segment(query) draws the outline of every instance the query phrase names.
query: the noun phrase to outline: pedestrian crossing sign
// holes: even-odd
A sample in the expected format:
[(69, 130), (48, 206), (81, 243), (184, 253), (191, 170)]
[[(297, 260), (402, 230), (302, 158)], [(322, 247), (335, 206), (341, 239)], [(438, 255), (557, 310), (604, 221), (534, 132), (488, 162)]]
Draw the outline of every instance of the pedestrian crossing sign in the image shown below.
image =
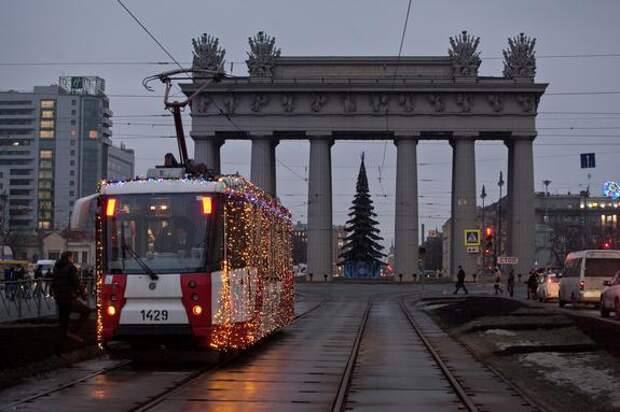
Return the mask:
[(481, 242), (480, 239), (481, 235), (481, 231), (478, 229), (465, 229), (464, 232), (464, 245), (467, 247), (476, 246), (480, 246)]

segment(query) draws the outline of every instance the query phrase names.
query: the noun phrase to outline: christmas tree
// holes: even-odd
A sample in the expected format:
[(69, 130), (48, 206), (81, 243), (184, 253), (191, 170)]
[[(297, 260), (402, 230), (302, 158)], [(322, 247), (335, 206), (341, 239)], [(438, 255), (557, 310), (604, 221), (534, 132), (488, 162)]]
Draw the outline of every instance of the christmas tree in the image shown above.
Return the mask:
[(362, 152), (361, 163), (356, 186), (356, 193), (348, 215), (350, 219), (346, 222), (344, 244), (342, 252), (339, 257), (344, 268), (345, 277), (377, 277), (383, 264), (381, 259), (385, 256), (382, 252), (383, 246), (377, 243), (383, 239), (379, 236), (378, 223), (375, 219), (376, 215), (369, 191), (368, 181), (364, 161), (364, 155)]

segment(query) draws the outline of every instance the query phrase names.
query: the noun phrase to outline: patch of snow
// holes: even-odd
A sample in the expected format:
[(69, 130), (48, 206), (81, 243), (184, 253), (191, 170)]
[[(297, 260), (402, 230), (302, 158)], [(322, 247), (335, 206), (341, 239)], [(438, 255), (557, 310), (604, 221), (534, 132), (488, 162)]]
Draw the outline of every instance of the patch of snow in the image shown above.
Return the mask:
[(536, 345), (532, 342), (527, 340), (521, 340), (523, 341), (509, 342), (495, 342), (496, 347), (501, 351), (506, 349), (510, 347), (527, 346), (531, 346)]
[(569, 384), (575, 387), (579, 390), (591, 396), (604, 396), (608, 397), (612, 405), (620, 406), (620, 394), (618, 391), (618, 385), (617, 378), (610, 369), (601, 369), (591, 366), (596, 364), (598, 359), (597, 355), (593, 354), (568, 354), (566, 355), (555, 352), (541, 352), (524, 355), (520, 357), (521, 361), (542, 367), (540, 371), (547, 380), (556, 384), (560, 383)]
[(489, 329), (484, 332), (485, 335), (510, 336), (511, 337), (516, 335), (517, 334), (513, 331), (502, 329)]
[(442, 303), (440, 304), (435, 303), (424, 306), (424, 309), (430, 311), (436, 310), (443, 307), (451, 306), (453, 304), (451, 303)]

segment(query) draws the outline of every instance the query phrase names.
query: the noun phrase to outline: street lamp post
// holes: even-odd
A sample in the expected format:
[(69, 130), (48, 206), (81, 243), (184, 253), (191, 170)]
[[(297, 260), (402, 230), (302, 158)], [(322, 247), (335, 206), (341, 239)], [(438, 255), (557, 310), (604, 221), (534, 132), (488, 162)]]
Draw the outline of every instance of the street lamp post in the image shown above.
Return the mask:
[(499, 196), (497, 216), (497, 227), (496, 240), (494, 249), (494, 266), (497, 266), (497, 262), (498, 254), (501, 253), (502, 230), (501, 226), (502, 220), (502, 209), (501, 205), (502, 199), (502, 190), (504, 183), (503, 177), (503, 173), (501, 170), (499, 173), (498, 188), (499, 186)]
[[(482, 201), (481, 222), (481, 229), (480, 233), (483, 234), (485, 233), (485, 199), (487, 196), (485, 185), (483, 185), (482, 188), (481, 192), (480, 197)], [(484, 247), (481, 247), (480, 250), (481, 257), (481, 261), (480, 274), (482, 274), (484, 270), (485, 264), (485, 260)], [(481, 237), (482, 239), (482, 234)]]

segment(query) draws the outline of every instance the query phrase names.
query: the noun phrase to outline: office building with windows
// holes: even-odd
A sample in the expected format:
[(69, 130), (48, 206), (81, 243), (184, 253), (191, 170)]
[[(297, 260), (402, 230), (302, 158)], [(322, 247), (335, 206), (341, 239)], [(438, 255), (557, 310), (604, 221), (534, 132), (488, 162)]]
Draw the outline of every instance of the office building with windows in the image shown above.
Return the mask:
[(105, 91), (104, 79), (93, 76), (62, 76), (58, 85), (34, 87), (32, 92), (0, 91), (0, 202), (3, 231), (36, 231), (65, 230), (68, 225), (70, 213), (75, 200), (95, 192), (99, 180), (111, 177), (115, 179), (134, 176), (134, 155), (132, 150), (113, 146), (111, 139), (112, 114)]

